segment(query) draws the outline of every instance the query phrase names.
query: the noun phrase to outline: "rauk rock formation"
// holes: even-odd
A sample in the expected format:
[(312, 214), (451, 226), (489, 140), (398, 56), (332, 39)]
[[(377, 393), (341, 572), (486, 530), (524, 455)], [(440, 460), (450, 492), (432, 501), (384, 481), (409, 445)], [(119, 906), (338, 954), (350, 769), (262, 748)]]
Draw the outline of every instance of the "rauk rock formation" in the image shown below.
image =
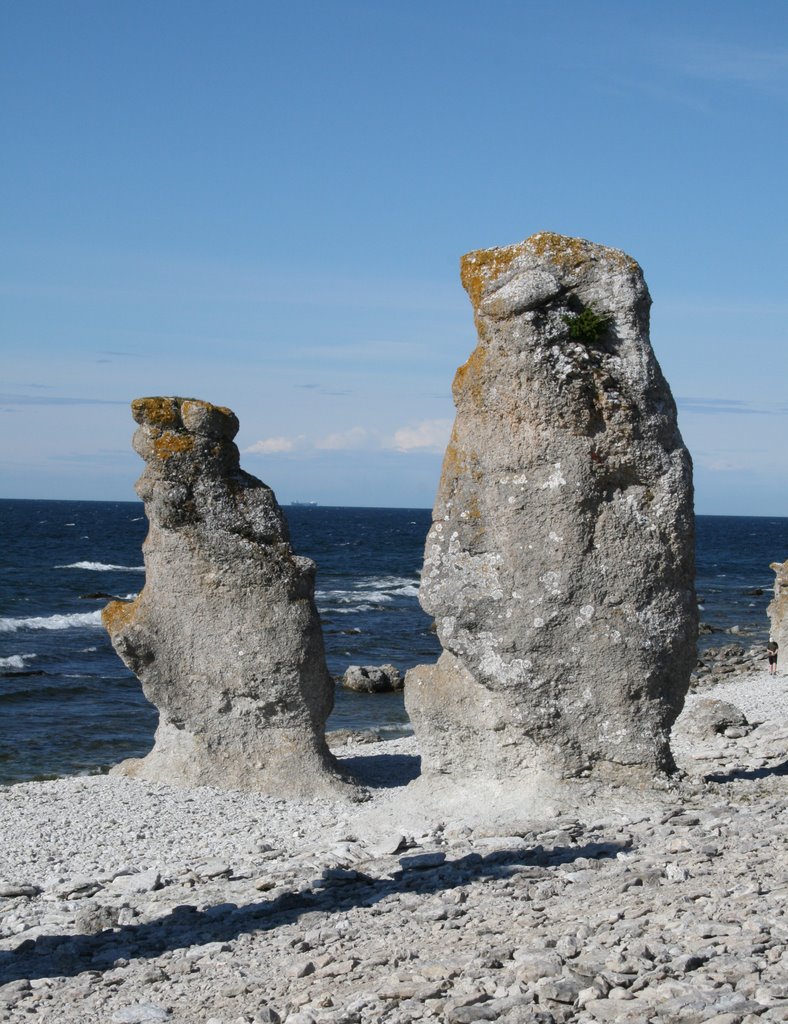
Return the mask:
[(776, 574), (774, 589), (774, 597), (768, 607), (768, 612), (771, 622), (770, 636), (779, 644), (780, 654), (780, 660), (784, 662), (788, 655), (788, 560), (782, 563), (772, 563), (770, 567)]
[(287, 525), (271, 489), (239, 468), (239, 455), (233, 440), (239, 426), (232, 411), (198, 400), (162, 397), (137, 399), (131, 406), (138, 427), (132, 443), (147, 465), (136, 486), (151, 526), (143, 548), (147, 582), (135, 602), (107, 604), (102, 616), (118, 654), (141, 680), (145, 694), (160, 712), (154, 748), (144, 759), (125, 762), (119, 769), (129, 774), (183, 784), (208, 785), (291, 795), (316, 795), (337, 791), (343, 784), (324, 740), (324, 725), (333, 703), (333, 685), (326, 667), (321, 629), (313, 598), (315, 566), (311, 560), (295, 555), (289, 543)]
[(462, 280), (473, 304), (479, 344), (453, 380), (457, 416), (446, 454), (425, 555), (420, 595), (423, 608), (435, 618), (443, 652), (436, 666), (419, 666), (406, 676), (406, 704), (421, 746), (425, 771), (503, 779), (542, 771), (556, 779), (592, 775), (599, 779), (644, 780), (673, 767), (667, 735), (683, 704), (695, 655), (694, 535), (691, 460), (678, 431), (675, 404), (649, 344), (649, 294), (639, 265), (622, 251), (544, 232), (516, 245), (470, 253), (461, 260)]

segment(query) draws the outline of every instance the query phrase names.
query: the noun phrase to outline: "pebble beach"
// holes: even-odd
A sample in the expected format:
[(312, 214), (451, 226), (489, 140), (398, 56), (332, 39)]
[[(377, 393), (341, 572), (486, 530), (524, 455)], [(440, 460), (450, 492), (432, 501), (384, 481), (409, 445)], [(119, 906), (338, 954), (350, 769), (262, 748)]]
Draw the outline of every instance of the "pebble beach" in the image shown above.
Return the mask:
[[(0, 1020), (128, 1024), (165, 1020), (183, 1024), (348, 1024), (378, 1022), (500, 1020), (510, 1022), (678, 1021), (729, 1024), (788, 1020), (788, 857), (786, 853), (786, 775), (788, 771), (788, 677), (758, 669), (690, 695), (672, 736), (680, 774), (649, 794), (592, 788), (574, 808), (559, 795), (531, 802), (512, 793), (467, 790), (452, 798), (419, 780), (416, 739), (341, 743), (334, 752), (367, 786), (368, 799), (357, 803), (287, 801), (209, 789), (183, 790), (109, 774), (21, 784), (3, 789), (0, 816)], [(732, 703), (746, 716), (747, 726), (704, 732), (702, 710), (710, 699)]]

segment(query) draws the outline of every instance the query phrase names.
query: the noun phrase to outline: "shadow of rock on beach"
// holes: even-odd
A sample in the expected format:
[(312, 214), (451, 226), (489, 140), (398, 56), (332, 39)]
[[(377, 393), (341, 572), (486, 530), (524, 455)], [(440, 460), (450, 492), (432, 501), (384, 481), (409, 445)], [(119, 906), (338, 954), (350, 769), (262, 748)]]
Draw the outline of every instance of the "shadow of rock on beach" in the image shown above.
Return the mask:
[(255, 902), (240, 907), (233, 903), (218, 904), (201, 911), (190, 905), (178, 906), (165, 916), (143, 924), (127, 926), (90, 935), (43, 935), (20, 943), (12, 952), (0, 952), (0, 986), (21, 980), (56, 977), (72, 977), (83, 972), (110, 971), (119, 961), (154, 958), (165, 952), (200, 945), (202, 956), (212, 951), (211, 943), (216, 943), (215, 951), (242, 935), (264, 932), (292, 923), (307, 913), (336, 914), (358, 907), (371, 907), (387, 897), (405, 893), (420, 896), (451, 890), (479, 880), (513, 876), (542, 879), (549, 874), (547, 866), (609, 859), (626, 849), (624, 842), (592, 842), (576, 847), (501, 849), (485, 855), (474, 853), (436, 864), (435, 856), (400, 858), (401, 868), (384, 877), (373, 877), (360, 871), (347, 871), (339, 878), (321, 878), (271, 900)]
[(417, 755), (395, 754), (376, 754), (347, 757), (341, 760), (342, 769), (349, 772), (357, 782), (363, 786), (374, 789), (391, 789), (403, 787), (418, 777), (421, 769), (421, 758)]
[(724, 784), (740, 781), (751, 781), (760, 780), (772, 777), (788, 776), (788, 759), (779, 764), (752, 769), (740, 768), (734, 768), (725, 772), (712, 773), (705, 776), (705, 781), (710, 782)]

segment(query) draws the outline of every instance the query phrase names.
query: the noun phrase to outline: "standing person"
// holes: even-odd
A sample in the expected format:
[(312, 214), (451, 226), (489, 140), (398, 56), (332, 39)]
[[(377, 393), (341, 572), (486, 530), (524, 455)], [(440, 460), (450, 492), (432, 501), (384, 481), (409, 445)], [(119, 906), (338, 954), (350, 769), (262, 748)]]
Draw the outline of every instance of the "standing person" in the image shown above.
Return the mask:
[(769, 671), (770, 675), (777, 675), (777, 663), (779, 644), (772, 638), (770, 638), (767, 648)]

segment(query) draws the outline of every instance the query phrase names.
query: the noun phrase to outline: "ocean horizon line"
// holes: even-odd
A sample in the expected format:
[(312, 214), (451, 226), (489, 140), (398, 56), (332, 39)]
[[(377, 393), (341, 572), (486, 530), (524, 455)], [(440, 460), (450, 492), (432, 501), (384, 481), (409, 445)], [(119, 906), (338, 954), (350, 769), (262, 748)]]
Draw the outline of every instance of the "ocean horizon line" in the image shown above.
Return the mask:
[[(276, 500), (283, 509), (296, 508), (303, 510), (318, 509), (399, 511), (432, 512), (432, 506), (404, 505), (363, 505), (325, 504), (318, 502), (295, 500)], [(0, 502), (56, 503), (65, 505), (90, 504), (143, 506), (141, 499), (41, 498), (0, 497)], [(696, 518), (717, 518), (775, 520), (788, 519), (788, 515), (753, 513), (744, 514), (735, 513), (695, 512)]]

